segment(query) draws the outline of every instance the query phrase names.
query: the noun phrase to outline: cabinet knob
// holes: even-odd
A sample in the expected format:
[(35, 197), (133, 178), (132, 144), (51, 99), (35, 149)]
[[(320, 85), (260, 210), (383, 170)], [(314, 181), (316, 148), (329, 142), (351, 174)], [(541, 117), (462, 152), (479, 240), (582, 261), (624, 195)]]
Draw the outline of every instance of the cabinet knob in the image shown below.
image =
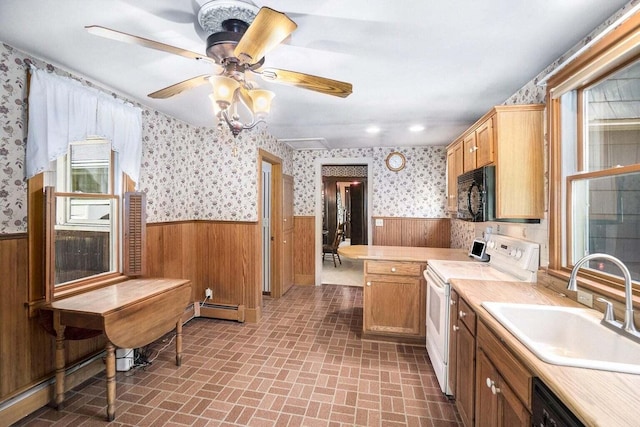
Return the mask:
[(450, 300), (450, 305), (452, 306), (456, 304), (456, 301), (454, 300)]
[(392, 267), (391, 270), (391, 272), (396, 272), (396, 268), (394, 267)]
[(465, 312), (461, 310), (459, 312), (459, 317), (462, 318), (466, 316), (467, 315), (466, 312)]
[(284, 240), (283, 243), (286, 244), (287, 242), (288, 241)]
[(500, 388), (496, 387), (495, 385), (495, 381), (492, 380), (488, 377), (487, 376), (486, 383), (487, 387), (491, 389), (492, 394), (497, 394), (501, 392)]
[(457, 325), (453, 325), (452, 328), (454, 332), (456, 332), (460, 329)]
[(371, 286), (371, 282), (369, 280), (367, 283), (366, 281), (366, 286), (370, 287)]

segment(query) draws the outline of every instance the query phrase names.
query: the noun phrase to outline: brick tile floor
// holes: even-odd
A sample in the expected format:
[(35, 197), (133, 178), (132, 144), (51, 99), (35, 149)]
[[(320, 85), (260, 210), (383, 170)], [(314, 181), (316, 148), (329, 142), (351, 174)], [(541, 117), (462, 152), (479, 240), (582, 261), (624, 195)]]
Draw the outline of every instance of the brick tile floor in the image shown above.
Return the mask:
[[(172, 333), (150, 346), (151, 357), (157, 356), (150, 366), (117, 373), (116, 420), (109, 425), (118, 426), (442, 426), (461, 426), (456, 408), (441, 393), (424, 347), (361, 340), (362, 316), (362, 288), (331, 285), (317, 287), (294, 287), (279, 300), (265, 299), (263, 318), (258, 325), (200, 318), (191, 320), (183, 328), (183, 365), (175, 367)], [(104, 373), (92, 378), (66, 394), (65, 409), (59, 412), (49, 407), (42, 408), (15, 425), (21, 426), (105, 426), (106, 396)]]

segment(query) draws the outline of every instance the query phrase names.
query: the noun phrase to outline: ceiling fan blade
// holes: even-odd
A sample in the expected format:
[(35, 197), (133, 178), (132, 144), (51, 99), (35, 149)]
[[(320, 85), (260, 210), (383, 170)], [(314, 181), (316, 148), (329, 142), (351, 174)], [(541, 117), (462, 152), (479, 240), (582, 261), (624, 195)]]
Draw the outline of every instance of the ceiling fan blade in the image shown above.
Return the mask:
[(238, 93), (242, 101), (247, 107), (249, 110), (253, 111), (253, 101), (249, 94), (248, 90), (242, 86), (241, 85), (238, 89)]
[(268, 52), (284, 40), (297, 28), (297, 24), (290, 19), (286, 14), (279, 12), (267, 7), (262, 7), (251, 24), (238, 43), (234, 51), (234, 55), (244, 64), (255, 64)]
[(155, 99), (165, 99), (171, 97), (189, 89), (194, 88), (201, 85), (209, 82), (210, 74), (205, 74), (180, 82), (157, 91), (149, 94), (148, 96)]
[(266, 68), (257, 71), (265, 80), (285, 84), (291, 85), (339, 97), (345, 98), (352, 93), (352, 84), (335, 80), (297, 72), (270, 68)]
[(129, 34), (100, 26), (92, 25), (84, 27), (88, 32), (95, 35), (106, 38), (126, 43), (138, 45), (149, 48), (185, 57), (190, 59), (194, 59), (213, 63), (212, 59), (204, 55), (145, 38)]

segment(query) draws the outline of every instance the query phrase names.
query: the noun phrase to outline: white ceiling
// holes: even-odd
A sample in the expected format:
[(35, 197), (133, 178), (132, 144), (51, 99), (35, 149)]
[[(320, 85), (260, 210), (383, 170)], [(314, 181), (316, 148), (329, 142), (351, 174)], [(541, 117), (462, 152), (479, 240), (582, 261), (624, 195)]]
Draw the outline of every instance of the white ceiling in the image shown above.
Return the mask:
[[(329, 148), (387, 146), (443, 145), (448, 143), (493, 106), (501, 103), (626, 3), (622, 0), (440, 0), (253, 0), (258, 7), (265, 6), (287, 13), (298, 25), (289, 43), (280, 45), (267, 55), (265, 66), (293, 70), (353, 83), (353, 94), (344, 99), (288, 86), (258, 81), (260, 85), (277, 93), (267, 125), (269, 132), (280, 139), (319, 139)], [(198, 27), (195, 16), (202, 0), (0, 0), (0, 41), (87, 78), (152, 108), (197, 126), (215, 127), (209, 96), (210, 87), (204, 85), (168, 99), (150, 99), (147, 94), (172, 84), (211, 71), (209, 65), (174, 55), (91, 35), (84, 30), (85, 25), (99, 25), (204, 54), (206, 36)], [(419, 133), (409, 133), (408, 126), (421, 123), (426, 129)], [(372, 135), (364, 131), (371, 125), (379, 126), (382, 132)]]

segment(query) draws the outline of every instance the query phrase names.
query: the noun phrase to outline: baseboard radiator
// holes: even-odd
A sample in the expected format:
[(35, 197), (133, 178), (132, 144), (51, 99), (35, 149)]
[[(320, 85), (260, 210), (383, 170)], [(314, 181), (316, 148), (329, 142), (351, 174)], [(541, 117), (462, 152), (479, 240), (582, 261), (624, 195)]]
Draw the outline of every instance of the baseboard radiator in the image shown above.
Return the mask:
[(232, 320), (240, 322), (245, 322), (245, 305), (235, 305), (221, 304), (202, 302), (194, 302), (193, 307), (194, 313), (194, 317), (199, 317), (212, 318), (226, 320)]

